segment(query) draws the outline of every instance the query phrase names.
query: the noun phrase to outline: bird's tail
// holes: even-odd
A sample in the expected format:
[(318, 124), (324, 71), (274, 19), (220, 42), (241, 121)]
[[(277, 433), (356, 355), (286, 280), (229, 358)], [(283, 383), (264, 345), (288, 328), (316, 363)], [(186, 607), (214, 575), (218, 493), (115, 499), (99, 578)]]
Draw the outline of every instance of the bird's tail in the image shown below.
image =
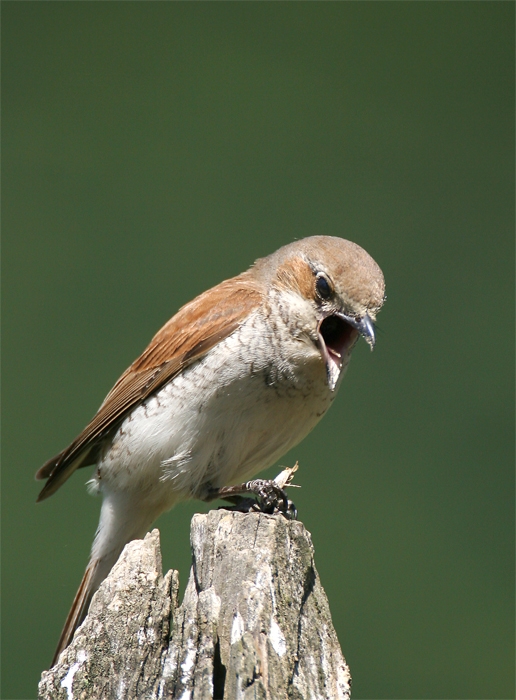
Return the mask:
[(51, 665), (52, 667), (56, 663), (60, 654), (70, 643), (76, 630), (85, 618), (93, 595), (100, 583), (95, 586), (96, 578), (96, 574), (99, 568), (99, 559), (92, 559), (89, 563), (75, 597), (71, 608), (66, 619)]
[(159, 513), (132, 507), (128, 501), (107, 496), (102, 504), (101, 517), (92, 549), (91, 557), (63, 628), (52, 662), (52, 666), (56, 663), (61, 653), (71, 642), (75, 632), (86, 617), (92, 597), (102, 582), (107, 576), (118, 559), (125, 545), (129, 542), (143, 537)]

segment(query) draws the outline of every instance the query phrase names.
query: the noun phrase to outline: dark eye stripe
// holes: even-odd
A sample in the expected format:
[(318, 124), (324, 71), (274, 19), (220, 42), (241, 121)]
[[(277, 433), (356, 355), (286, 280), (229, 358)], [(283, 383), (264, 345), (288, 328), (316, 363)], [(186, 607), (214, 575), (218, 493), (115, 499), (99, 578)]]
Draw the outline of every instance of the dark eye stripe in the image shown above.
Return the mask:
[(328, 299), (332, 296), (333, 292), (332, 286), (327, 278), (323, 273), (319, 273), (316, 279), (315, 285), (317, 293), (321, 299)]

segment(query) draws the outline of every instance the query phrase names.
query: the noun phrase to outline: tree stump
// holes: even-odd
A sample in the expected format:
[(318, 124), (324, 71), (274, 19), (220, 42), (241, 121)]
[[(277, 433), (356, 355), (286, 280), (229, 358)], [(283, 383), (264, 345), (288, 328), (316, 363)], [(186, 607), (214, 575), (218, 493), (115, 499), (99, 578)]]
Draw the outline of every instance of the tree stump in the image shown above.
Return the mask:
[(93, 598), (87, 617), (54, 667), (43, 673), (39, 688), (40, 700), (101, 700), (115, 698), (146, 700), (175, 699), (187, 700), (286, 699), (327, 700), (349, 699), (351, 679), (332, 624), (328, 602), (315, 568), (310, 535), (300, 522), (287, 520), (282, 516), (214, 510), (205, 515), (195, 515), (191, 524), (192, 568), (182, 604), (178, 603), (178, 572), (170, 571), (163, 577), (158, 529), (127, 545), (112, 571)]

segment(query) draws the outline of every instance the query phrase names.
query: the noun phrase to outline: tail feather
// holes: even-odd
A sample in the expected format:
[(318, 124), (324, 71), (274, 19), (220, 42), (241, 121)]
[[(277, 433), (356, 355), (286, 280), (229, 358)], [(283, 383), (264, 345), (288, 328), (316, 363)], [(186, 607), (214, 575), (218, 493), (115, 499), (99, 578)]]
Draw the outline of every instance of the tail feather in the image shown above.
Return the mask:
[(69, 645), (73, 638), (75, 632), (85, 618), (93, 595), (97, 587), (95, 585), (97, 577), (96, 574), (99, 567), (99, 559), (91, 560), (86, 570), (67, 617), (52, 661), (51, 666), (55, 665), (62, 651)]
[(87, 567), (62, 631), (52, 662), (52, 666), (56, 663), (61, 653), (71, 642), (76, 630), (86, 617), (92, 597), (102, 582), (107, 576), (118, 559), (125, 545), (132, 540), (143, 537), (155, 519), (164, 508), (147, 510), (141, 507), (136, 507), (134, 501), (124, 496), (109, 494), (103, 500), (99, 525), (93, 545), (90, 561)]

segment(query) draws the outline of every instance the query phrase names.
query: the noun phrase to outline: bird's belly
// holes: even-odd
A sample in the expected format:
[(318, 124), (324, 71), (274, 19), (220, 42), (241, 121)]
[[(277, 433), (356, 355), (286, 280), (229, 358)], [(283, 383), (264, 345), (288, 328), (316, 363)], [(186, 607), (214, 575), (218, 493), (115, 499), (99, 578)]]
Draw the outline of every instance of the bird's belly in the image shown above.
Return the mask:
[(242, 351), (242, 338), (237, 333), (223, 341), (200, 360), (188, 368), (130, 413), (105, 449), (98, 464), (97, 477), (100, 488), (133, 491), (161, 503), (160, 508), (166, 509), (182, 498), (203, 497), (210, 486), (217, 487), (248, 478), (272, 464), (297, 443), (312, 429), (329, 407), (334, 395), (329, 389), (324, 365), (318, 351), (296, 341), (290, 362), (274, 363), (270, 362), (270, 348), (264, 348), (262, 353), (254, 351), (252, 363)]

